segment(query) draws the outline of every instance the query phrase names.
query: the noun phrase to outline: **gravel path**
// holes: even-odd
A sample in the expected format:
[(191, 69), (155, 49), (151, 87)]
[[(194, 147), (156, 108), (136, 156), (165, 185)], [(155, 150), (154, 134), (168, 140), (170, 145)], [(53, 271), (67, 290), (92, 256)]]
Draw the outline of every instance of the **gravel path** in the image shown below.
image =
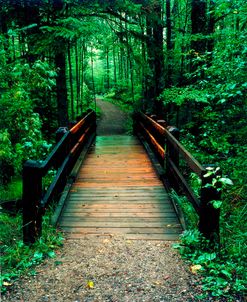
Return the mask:
[(17, 282), (12, 288), (11, 292), (2, 297), (2, 301), (21, 302), (94, 302), (98, 301), (111, 302), (152, 302), (199, 301), (194, 299), (195, 293), (201, 290), (194, 285), (195, 280), (195, 276), (190, 273), (177, 254), (171, 247), (171, 242), (137, 241), (129, 241), (122, 237), (114, 237), (104, 239), (95, 237), (89, 237), (82, 240), (67, 240), (55, 259), (51, 259), (38, 267), (36, 276), (31, 277), (27, 277)]

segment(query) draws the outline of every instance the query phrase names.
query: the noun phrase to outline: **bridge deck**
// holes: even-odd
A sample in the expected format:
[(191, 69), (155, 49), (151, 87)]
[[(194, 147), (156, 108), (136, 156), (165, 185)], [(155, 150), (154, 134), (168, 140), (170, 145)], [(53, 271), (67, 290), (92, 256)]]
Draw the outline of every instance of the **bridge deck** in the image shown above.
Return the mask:
[(181, 232), (181, 227), (175, 213), (167, 193), (157, 175), (145, 151), (137, 138), (129, 136), (101, 136), (97, 137), (95, 145), (92, 146), (81, 168), (77, 178), (68, 196), (64, 210), (60, 218), (59, 224), (62, 230), (66, 231), (70, 238), (82, 238), (86, 235), (99, 235), (124, 234), (127, 239), (176, 240)]

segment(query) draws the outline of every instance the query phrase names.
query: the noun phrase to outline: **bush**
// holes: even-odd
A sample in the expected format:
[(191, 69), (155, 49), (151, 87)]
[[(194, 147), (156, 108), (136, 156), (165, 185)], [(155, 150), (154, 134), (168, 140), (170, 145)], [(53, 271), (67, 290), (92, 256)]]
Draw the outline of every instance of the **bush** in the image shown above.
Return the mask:
[(10, 138), (10, 136), (7, 129), (0, 131), (0, 180), (0, 186), (2, 185), (4, 186), (9, 182), (11, 178), (14, 174), (14, 166), (13, 159), (14, 157), (11, 143)]

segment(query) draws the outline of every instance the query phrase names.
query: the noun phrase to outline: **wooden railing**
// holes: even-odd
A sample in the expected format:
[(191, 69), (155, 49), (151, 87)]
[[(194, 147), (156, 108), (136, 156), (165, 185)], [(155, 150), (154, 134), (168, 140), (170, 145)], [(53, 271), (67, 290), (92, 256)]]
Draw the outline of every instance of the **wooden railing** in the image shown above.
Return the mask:
[[(74, 127), (67, 131), (64, 129), (60, 139), (52, 151), (44, 161), (40, 161), (28, 160), (23, 167), (23, 241), (27, 244), (32, 244), (41, 236), (42, 228), (42, 217), (50, 203), (59, 196), (65, 186), (69, 176), (75, 164), (83, 149), (88, 148), (94, 139), (96, 132), (96, 113), (90, 110)], [(56, 173), (54, 179), (44, 194), (42, 181), (44, 178), (52, 168), (55, 169)]]
[[(140, 139), (146, 141), (151, 147), (161, 165), (165, 170), (165, 177), (168, 181), (170, 186), (180, 193), (183, 192), (192, 204), (199, 217), (199, 230), (205, 237), (211, 240), (219, 239), (219, 220), (220, 210), (214, 208), (211, 201), (215, 200), (219, 200), (220, 196), (219, 190), (212, 185), (212, 181), (213, 175), (205, 177), (208, 172), (208, 168), (201, 165), (184, 147), (179, 141), (179, 131), (176, 127), (167, 126), (165, 120), (158, 120), (153, 116), (149, 116), (143, 113), (137, 113), (134, 117), (134, 130)], [(201, 180), (200, 198), (197, 198), (183, 175), (183, 173), (180, 168), (181, 158), (185, 161), (190, 171), (196, 173)]]

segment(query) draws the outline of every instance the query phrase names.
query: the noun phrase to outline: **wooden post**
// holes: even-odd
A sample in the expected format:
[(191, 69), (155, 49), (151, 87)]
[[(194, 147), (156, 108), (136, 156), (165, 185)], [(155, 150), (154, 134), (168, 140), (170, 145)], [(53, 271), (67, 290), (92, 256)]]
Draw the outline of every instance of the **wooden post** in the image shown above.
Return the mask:
[[(167, 158), (166, 165), (167, 176), (172, 186), (176, 191), (179, 191), (179, 185), (177, 182), (177, 181), (173, 176), (172, 170), (170, 166), (168, 158), (169, 159), (173, 160), (172, 161), (179, 170), (179, 151), (173, 147), (173, 146), (167, 139), (167, 148), (166, 153), (167, 151), (166, 160)], [(167, 129), (177, 140), (179, 140), (180, 132), (177, 128), (172, 126), (168, 126)]]
[[(178, 169), (179, 167), (179, 151), (173, 147), (173, 146), (168, 140), (168, 155), (169, 157), (173, 162), (176, 166)], [(179, 142), (180, 131), (177, 128), (172, 126), (168, 126), (167, 129)]]
[(28, 160), (23, 167), (23, 242), (26, 244), (33, 244), (36, 240), (41, 234), (42, 226), (42, 217), (40, 217), (40, 212), (39, 208), (42, 195), (42, 179), (41, 168), (40, 170), (41, 165), (38, 161)]
[[(163, 135), (157, 135), (159, 144), (164, 148), (165, 146), (165, 141), (166, 143), (165, 136)], [(161, 119), (160, 119), (156, 121), (158, 122), (157, 123), (164, 128), (168, 127), (167, 126), (167, 124), (165, 120)]]
[(213, 178), (217, 176), (217, 174), (213, 174), (207, 177), (204, 175), (208, 173), (207, 169), (202, 176), (201, 201), (200, 205), (199, 230), (204, 236), (212, 242), (219, 242), (220, 237), (219, 236), (219, 231), (220, 209), (215, 209), (211, 202), (211, 201), (215, 200), (219, 200), (221, 197), (220, 189), (219, 191), (216, 184), (214, 187), (212, 184)]
[(56, 132), (56, 143), (57, 143), (61, 140), (64, 135), (68, 130), (68, 128), (66, 127), (59, 127), (57, 131)]

